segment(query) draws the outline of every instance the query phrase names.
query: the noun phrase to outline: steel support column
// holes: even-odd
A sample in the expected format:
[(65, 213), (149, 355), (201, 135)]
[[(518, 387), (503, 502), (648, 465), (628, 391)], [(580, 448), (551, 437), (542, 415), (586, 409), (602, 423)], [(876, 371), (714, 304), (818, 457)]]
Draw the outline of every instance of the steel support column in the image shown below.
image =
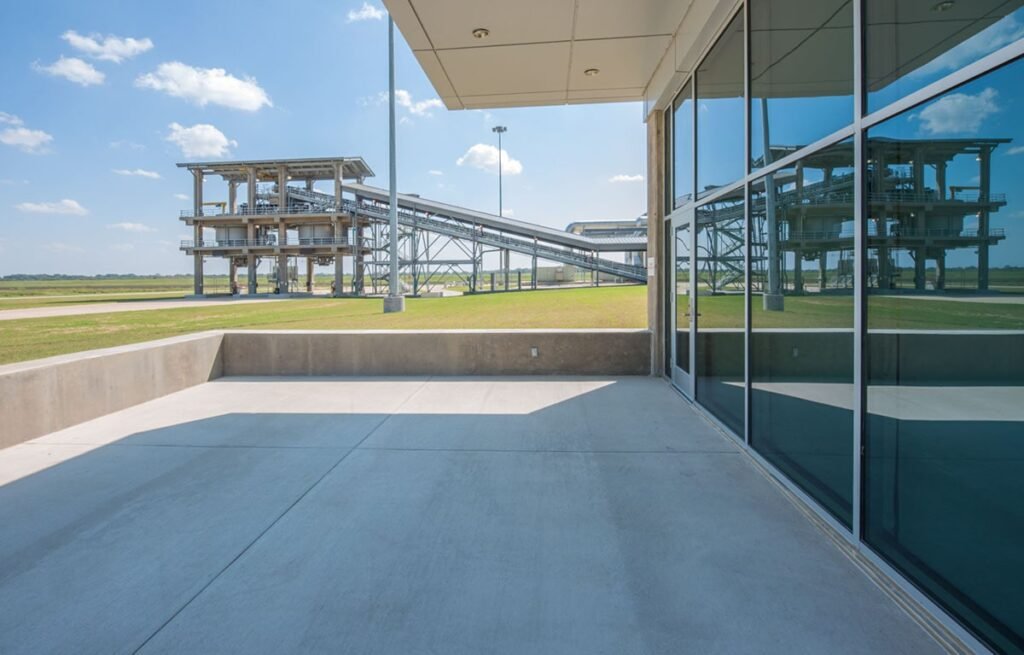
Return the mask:
[(281, 249), (286, 245), (287, 235), (287, 227), (284, 221), (287, 208), (287, 168), (281, 165), (278, 169), (278, 247), (279, 251), (278, 258), (278, 290), (281, 295), (289, 292), (289, 282), (288, 255)]
[(204, 268), (203, 256), (199, 249), (203, 244), (203, 231), (201, 218), (203, 214), (203, 172), (199, 170), (193, 170), (193, 214), (194, 218), (193, 229), (193, 237), (196, 248), (194, 252), (194, 295), (204, 295)]

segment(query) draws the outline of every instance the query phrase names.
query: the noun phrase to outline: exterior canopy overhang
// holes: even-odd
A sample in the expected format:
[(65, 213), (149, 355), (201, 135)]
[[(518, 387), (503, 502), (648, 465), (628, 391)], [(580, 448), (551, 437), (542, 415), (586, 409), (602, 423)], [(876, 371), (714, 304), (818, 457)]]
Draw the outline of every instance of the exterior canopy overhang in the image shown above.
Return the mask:
[[(383, 0), (441, 99), (450, 110), (628, 101), (644, 101), (644, 117), (655, 109), (664, 109), (743, 3), (739, 0), (517, 0), (513, 2), (473, 0)], [(848, 57), (837, 56), (830, 37), (809, 41), (822, 49), (819, 57), (802, 57), (800, 62), (815, 61), (812, 69), (786, 56), (796, 43), (806, 41), (816, 34), (848, 33), (851, 28), (841, 9), (849, 0), (804, 0), (803, 7), (788, 3), (781, 8), (768, 1), (751, 3), (751, 18), (764, 25), (769, 19), (773, 29), (750, 32), (760, 51), (776, 55), (751, 63), (751, 75), (768, 97), (816, 97), (849, 92), (852, 67)], [(885, 87), (893, 79), (933, 63), (935, 42), (948, 50), (971, 39), (994, 22), (1001, 4), (1023, 5), (1022, 0), (973, 0), (957, 3), (942, 13), (925, 10), (910, 30), (896, 34), (894, 15), (898, 2), (868, 17), (872, 42), (865, 45), (867, 57), (882, 57), (887, 43), (898, 40), (901, 45), (895, 57), (872, 62), (873, 79), (868, 80), (869, 89)], [(743, 79), (717, 91), (725, 95), (742, 93)], [(489, 31), (485, 38), (474, 38), (474, 31), (482, 28)], [(704, 89), (704, 94), (715, 95), (716, 89)]]
[(373, 171), (361, 157), (326, 157), (322, 158), (270, 160), (261, 160), (177, 163), (178, 167), (201, 172), (205, 175), (217, 175), (228, 181), (247, 182), (250, 169), (254, 170), (257, 182), (277, 182), (281, 167), (285, 168), (288, 175), (296, 179), (322, 180), (335, 178), (335, 166), (340, 168), (342, 179), (350, 179), (359, 180), (374, 176)]

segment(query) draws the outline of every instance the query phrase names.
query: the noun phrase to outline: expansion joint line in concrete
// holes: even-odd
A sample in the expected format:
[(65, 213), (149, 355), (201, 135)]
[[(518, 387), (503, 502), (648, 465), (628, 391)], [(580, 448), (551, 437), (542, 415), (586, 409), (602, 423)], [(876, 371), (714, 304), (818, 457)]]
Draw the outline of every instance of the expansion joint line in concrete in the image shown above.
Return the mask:
[(457, 453), (485, 453), (508, 454), (569, 454), (592, 455), (687, 455), (700, 454), (723, 455), (736, 455), (740, 454), (738, 449), (720, 450), (710, 450), (706, 449), (696, 450), (601, 450), (564, 449), (492, 448), (451, 448), (368, 446), (359, 450), (386, 452), (434, 452)]
[(404, 400), (377, 423), (354, 445), (349, 449), (274, 519), (253, 539), (243, 548), (205, 584), (168, 618), (133, 651), (133, 655), (139, 653), (154, 638), (173, 621), (193, 602), (201, 595), (218, 579), (239, 560), (313, 490), (343, 462), (386, 423), (393, 416), (397, 413), (433, 379), (428, 377)]

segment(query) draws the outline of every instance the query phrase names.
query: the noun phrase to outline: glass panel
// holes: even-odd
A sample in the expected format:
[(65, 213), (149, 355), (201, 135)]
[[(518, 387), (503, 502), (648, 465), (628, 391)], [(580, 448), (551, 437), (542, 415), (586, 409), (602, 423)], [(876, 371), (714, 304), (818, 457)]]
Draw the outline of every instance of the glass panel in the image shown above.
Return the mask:
[(853, 40), (852, 25), (853, 9), (851, 0), (753, 0), (749, 3), (750, 11), (751, 168), (760, 168), (853, 122)]
[(674, 105), (673, 124), (673, 162), (674, 192), (674, 207), (678, 208), (693, 200), (693, 186), (694, 182), (693, 171), (693, 105), (691, 83), (688, 82), (677, 97)]
[(852, 141), (847, 141), (805, 157), (793, 166), (768, 176), (751, 186), (751, 319), (751, 444), (764, 456), (847, 526), (852, 524), (853, 449), (854, 245), (854, 157)]
[(676, 366), (685, 372), (690, 373), (690, 277), (691, 231), (690, 226), (686, 225), (675, 229), (675, 245), (676, 249), (674, 291), (676, 295), (676, 330), (675, 334), (676, 352)]
[(1018, 61), (883, 123), (868, 132), (867, 307), (868, 414), (866, 418), (865, 537), (870, 545), (1003, 652), (1024, 652), (1024, 390), (1024, 164), (1024, 87), (1024, 62)]
[(726, 30), (699, 66), (697, 73), (697, 154), (698, 196), (703, 196), (716, 188), (739, 180), (745, 173), (744, 51), (742, 12), (733, 19)]
[(866, 0), (866, 68), (869, 111), (875, 111), (1019, 39), (1024, 37), (1024, 2), (996, 0)]
[(745, 269), (744, 192), (742, 187), (726, 197), (697, 209), (696, 272), (697, 337), (696, 342), (696, 399), (722, 422), (740, 435), (744, 435), (745, 335), (744, 286)]

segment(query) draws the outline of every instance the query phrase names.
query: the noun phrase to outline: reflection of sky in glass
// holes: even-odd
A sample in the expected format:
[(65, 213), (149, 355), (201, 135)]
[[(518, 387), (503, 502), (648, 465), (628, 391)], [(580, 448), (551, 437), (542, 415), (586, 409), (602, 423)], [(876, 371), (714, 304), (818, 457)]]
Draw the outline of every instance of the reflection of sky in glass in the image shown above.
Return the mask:
[[(973, 139), (1010, 139), (1009, 143), (998, 144), (992, 155), (990, 194), (1005, 194), (1006, 204), (990, 215), (990, 229), (1005, 229), (1006, 238), (990, 249), (990, 267), (1024, 266), (1024, 201), (1020, 184), (1024, 179), (1024, 127), (1021, 123), (1024, 107), (1020, 80), (1024, 78), (1024, 62), (1017, 61), (869, 130), (869, 136), (920, 140)], [(948, 186), (977, 187), (979, 183), (979, 163), (973, 155), (959, 155), (950, 162), (947, 172)], [(978, 258), (973, 249), (964, 248), (950, 251), (947, 260), (950, 267), (975, 266)], [(925, 168), (925, 180), (931, 190), (937, 187), (934, 169)], [(966, 216), (963, 229), (976, 229), (978, 224), (976, 216)]]
[(744, 164), (745, 151), (744, 44), (742, 12), (731, 21), (698, 69), (696, 79), (697, 165), (697, 196), (704, 195), (708, 188), (726, 185), (743, 177), (746, 168)]
[(675, 207), (681, 206), (693, 198), (693, 115), (692, 86), (688, 83), (681, 92), (677, 100), (678, 105), (674, 110), (673, 125), (674, 189)]
[(744, 177), (744, 103), (742, 97), (732, 98), (698, 99), (698, 195), (704, 195), (707, 187), (725, 185)]
[[(768, 121), (771, 146), (790, 146), (803, 147), (848, 125), (853, 122), (853, 107), (852, 96), (823, 96), (810, 98), (769, 98), (768, 103)], [(764, 119), (760, 99), (753, 99), (751, 110), (751, 160), (759, 160), (763, 155), (763, 127)]]
[[(925, 64), (915, 68), (893, 82), (872, 91), (868, 94), (868, 111), (874, 111), (978, 60), (991, 53), (1024, 37), (1024, 9), (1017, 9), (983, 30), (959, 42), (955, 30), (949, 41), (956, 44), (943, 51), (941, 41), (935, 44), (936, 51), (942, 53)], [(935, 31), (943, 30), (942, 21), (949, 21), (951, 25), (958, 25), (954, 22), (955, 14), (948, 17), (933, 9), (938, 4), (930, 0), (923, 2), (905, 2), (901, 1), (899, 5), (918, 10), (926, 6), (925, 15), (935, 23)], [(872, 9), (878, 5), (891, 3), (893, 0), (872, 0), (868, 3), (869, 45), (872, 38), (871, 25), (879, 20), (872, 17)], [(888, 72), (871, 70), (871, 60), (869, 56), (869, 79)], [(909, 23), (904, 29), (919, 28), (916, 20), (903, 19)], [(888, 44), (874, 44), (883, 48)]]
[(808, 145), (852, 123), (854, 118), (853, 95), (853, 3), (848, 0), (819, 0), (813, 4), (797, 0), (758, 0), (750, 2), (751, 167), (758, 168), (764, 165), (766, 130), (771, 146), (800, 147)]

